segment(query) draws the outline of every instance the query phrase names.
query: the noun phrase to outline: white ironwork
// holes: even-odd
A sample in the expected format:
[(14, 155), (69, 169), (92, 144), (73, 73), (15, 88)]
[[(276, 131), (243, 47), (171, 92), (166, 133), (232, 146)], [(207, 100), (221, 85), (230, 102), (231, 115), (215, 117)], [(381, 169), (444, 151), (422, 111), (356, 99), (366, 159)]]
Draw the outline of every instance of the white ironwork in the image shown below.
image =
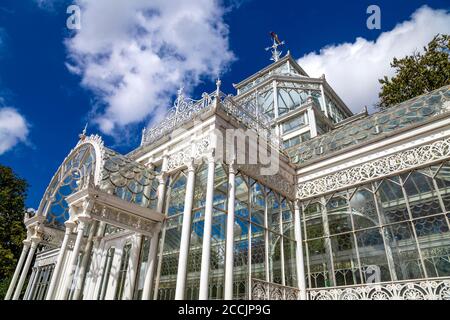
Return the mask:
[(247, 101), (243, 100), (238, 102), (233, 99), (232, 96), (227, 96), (223, 101), (221, 105), (227, 114), (232, 116), (246, 127), (249, 129), (253, 130), (261, 137), (265, 139), (273, 146), (277, 149), (281, 148), (280, 147), (280, 138), (271, 127), (271, 121), (269, 117), (263, 114), (258, 112), (255, 108), (250, 108), (248, 104), (244, 103)]
[(446, 159), (450, 157), (450, 138), (436, 141), (430, 144), (421, 146), (369, 162), (316, 179), (303, 183), (298, 186), (298, 198), (303, 199), (334, 191), (341, 188), (353, 186), (402, 171), (408, 169), (432, 163), (432, 162)]
[(212, 96), (206, 93), (202, 93), (202, 99), (198, 100), (194, 100), (185, 96), (182, 89), (179, 89), (177, 97), (172, 108), (168, 112), (162, 121), (152, 128), (143, 130), (141, 145), (147, 145), (155, 142), (165, 135), (171, 132), (178, 127), (192, 120), (197, 115), (208, 109), (212, 106), (213, 98)]
[(402, 283), (373, 284), (371, 285), (337, 288), (309, 290), (308, 294), (309, 300), (450, 300), (450, 279), (438, 279), (440, 280), (416, 281), (410, 281)]
[(262, 280), (256, 279), (252, 279), (252, 295), (251, 293), (252, 300), (298, 300), (300, 292), (297, 288), (285, 286), (279, 284), (268, 282)]

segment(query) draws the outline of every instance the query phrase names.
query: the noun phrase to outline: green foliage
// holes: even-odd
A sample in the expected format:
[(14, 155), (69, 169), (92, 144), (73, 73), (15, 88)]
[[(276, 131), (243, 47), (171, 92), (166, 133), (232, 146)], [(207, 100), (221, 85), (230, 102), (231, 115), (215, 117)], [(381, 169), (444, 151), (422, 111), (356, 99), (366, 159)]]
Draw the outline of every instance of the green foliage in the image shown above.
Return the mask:
[(10, 168), (0, 165), (0, 297), (3, 297), (6, 293), (8, 283), (14, 272), (15, 266), (22, 250), (22, 242), (26, 236), (26, 231), (23, 222), (25, 211), (25, 205), (26, 191), (28, 186), (26, 181), (18, 177)]
[(407, 100), (439, 88), (446, 85), (450, 84), (450, 35), (442, 35), (438, 34), (433, 39), (424, 49), (423, 53), (416, 52), (401, 59), (394, 58), (390, 66), (396, 70), (396, 75), (389, 79), (385, 75), (384, 79), (378, 79), (382, 86), (379, 95), (380, 99), (377, 106), (381, 109), (385, 109)]

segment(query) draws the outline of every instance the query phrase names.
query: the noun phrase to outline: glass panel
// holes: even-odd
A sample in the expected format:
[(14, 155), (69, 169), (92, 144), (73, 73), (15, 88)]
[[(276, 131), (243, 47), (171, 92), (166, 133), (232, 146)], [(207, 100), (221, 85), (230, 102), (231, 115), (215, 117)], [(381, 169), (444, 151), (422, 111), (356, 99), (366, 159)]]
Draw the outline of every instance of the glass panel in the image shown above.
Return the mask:
[(145, 277), (148, 265), (148, 257), (150, 241), (150, 238), (146, 236), (143, 236), (141, 244), (141, 248), (139, 256), (139, 262), (138, 264), (136, 282), (134, 295), (133, 299), (137, 300), (141, 300), (144, 285)]
[(296, 115), (294, 118), (290, 119), (285, 122), (282, 123), (282, 130), (283, 134), (285, 134), (298, 129), (307, 124), (307, 120), (306, 113), (301, 113), (300, 115)]
[(278, 88), (278, 103), (279, 115), (281, 115), (297, 108), (306, 103), (307, 99), (309, 95), (305, 90), (289, 88)]
[(355, 230), (373, 227), (379, 225), (379, 220), (378, 215), (376, 209), (376, 200), (371, 190), (370, 186), (366, 187), (363, 186), (358, 189), (351, 197), (350, 203)]
[(418, 251), (411, 226), (409, 222), (402, 223), (399, 223), (385, 227), (389, 238), (396, 272), (398, 280), (418, 279), (425, 276), (423, 272)]
[(393, 265), (392, 250), (385, 250), (384, 244), (380, 228), (373, 228), (362, 231), (356, 233), (356, 237), (358, 245), (359, 254), (364, 283), (373, 283), (383, 281), (391, 281), (388, 262), (386, 256), (388, 253)]
[(115, 251), (115, 249), (116, 248), (112, 247), (108, 249), (102, 273), (102, 277), (100, 285), (100, 289), (98, 293), (98, 300), (104, 300), (105, 298), (109, 282), (113, 259), (114, 259)]
[(234, 230), (234, 246), (233, 269), (233, 299), (248, 299), (248, 290), (250, 290), (248, 283), (249, 282), (248, 267), (249, 262), (248, 257), (249, 248), (248, 235), (249, 223), (245, 220), (237, 218), (235, 221)]
[(124, 246), (121, 259), (120, 267), (118, 271), (118, 277), (116, 291), (114, 299), (117, 300), (122, 300), (124, 296), (125, 283), (127, 278), (126, 276), (127, 274), (131, 249), (131, 244), (129, 243)]
[(283, 283), (282, 278), (282, 259), (281, 250), (283, 243), (283, 238), (278, 234), (268, 231), (269, 247), (269, 278), (270, 282), (281, 284)]
[(270, 117), (270, 118), (274, 118), (275, 114), (274, 113), (274, 106), (273, 89), (271, 89), (264, 92), (259, 92), (258, 95), (258, 104), (260, 109), (259, 109), (261, 113), (266, 115)]
[(325, 243), (324, 238), (313, 240), (306, 241), (308, 254), (309, 277), (310, 287), (313, 288), (326, 287), (331, 286), (330, 276), (326, 261), (329, 259), (326, 256)]
[[(296, 287), (298, 286), (297, 279), (296, 255), (296, 241), (286, 238), (283, 239), (284, 250), (285, 282), (287, 286)], [(306, 257), (305, 260), (306, 262)]]
[(263, 228), (255, 225), (251, 225), (251, 266), (252, 278), (266, 280), (265, 263), (265, 249), (264, 230)]
[(226, 246), (225, 248), (226, 230), (226, 219), (227, 217), (222, 211), (214, 210), (212, 225), (212, 234), (211, 249), (210, 262), (209, 285), (209, 299), (223, 299), (224, 281), (225, 259), (225, 254)]
[(361, 278), (358, 266), (357, 256), (352, 233), (346, 233), (335, 236), (330, 237), (331, 244), (332, 248), (336, 286), (352, 285), (356, 284), (361, 283)]

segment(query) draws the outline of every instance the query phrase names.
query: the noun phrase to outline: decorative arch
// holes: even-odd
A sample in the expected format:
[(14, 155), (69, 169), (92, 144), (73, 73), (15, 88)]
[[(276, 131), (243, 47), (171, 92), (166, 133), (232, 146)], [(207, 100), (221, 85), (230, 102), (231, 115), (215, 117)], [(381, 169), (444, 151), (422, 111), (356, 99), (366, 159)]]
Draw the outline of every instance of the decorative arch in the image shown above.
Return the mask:
[(70, 218), (69, 209), (65, 200), (67, 196), (79, 190), (89, 183), (96, 186), (100, 185), (101, 179), (101, 175), (104, 159), (104, 147), (102, 139), (97, 135), (91, 135), (91, 136), (80, 139), (76, 146), (71, 150), (69, 154), (64, 160), (52, 178), (45, 192), (38, 209), (37, 214), (45, 217), (45, 224), (59, 228), (64, 228), (64, 222)]

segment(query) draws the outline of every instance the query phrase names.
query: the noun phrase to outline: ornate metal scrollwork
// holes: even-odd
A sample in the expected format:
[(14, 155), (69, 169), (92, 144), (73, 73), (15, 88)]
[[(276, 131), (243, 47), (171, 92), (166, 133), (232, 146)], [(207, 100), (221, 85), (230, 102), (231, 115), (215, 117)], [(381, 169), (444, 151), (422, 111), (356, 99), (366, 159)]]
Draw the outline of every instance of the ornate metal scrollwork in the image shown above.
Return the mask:
[(413, 281), (401, 283), (396, 283), (369, 285), (347, 288), (339, 288), (325, 289), (309, 290), (308, 296), (310, 300), (450, 300), (450, 279), (442, 279), (444, 280), (428, 281)]
[(252, 279), (252, 290), (251, 294), (252, 300), (298, 300), (299, 294), (299, 290), (296, 288), (280, 285), (281, 284), (272, 283), (257, 279)]
[(302, 199), (311, 197), (334, 191), (341, 188), (347, 187), (366, 182), (373, 179), (380, 178), (407, 169), (411, 169), (415, 167), (425, 165), (432, 162), (449, 158), (450, 156), (450, 138), (437, 141), (430, 144), (421, 146), (404, 151), (357, 166), (299, 184), (297, 196)]

